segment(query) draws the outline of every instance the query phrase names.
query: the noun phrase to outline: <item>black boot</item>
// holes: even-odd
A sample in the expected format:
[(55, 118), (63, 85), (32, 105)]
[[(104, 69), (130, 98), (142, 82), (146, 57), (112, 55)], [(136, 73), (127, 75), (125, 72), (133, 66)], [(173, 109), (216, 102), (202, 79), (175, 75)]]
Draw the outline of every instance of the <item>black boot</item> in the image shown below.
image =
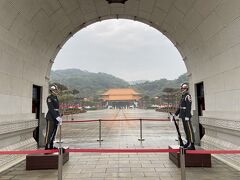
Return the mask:
[(59, 149), (59, 148), (55, 146), (54, 145), (52, 149)]
[(190, 146), (187, 147), (187, 150), (195, 150), (195, 148), (194, 143), (191, 143)]
[[(51, 149), (50, 144), (46, 144), (45, 149), (46, 150), (51, 150), (52, 148)], [(43, 153), (46, 155), (53, 154), (51, 153)]]
[(45, 150), (47, 150), (51, 149), (50, 146), (50, 144), (46, 144), (45, 146)]

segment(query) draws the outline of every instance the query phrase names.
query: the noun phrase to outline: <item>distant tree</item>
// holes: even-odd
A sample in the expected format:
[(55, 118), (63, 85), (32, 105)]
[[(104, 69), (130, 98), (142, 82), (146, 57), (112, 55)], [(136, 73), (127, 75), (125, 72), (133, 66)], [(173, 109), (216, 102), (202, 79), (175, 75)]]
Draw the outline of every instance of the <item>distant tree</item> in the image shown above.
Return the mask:
[(165, 88), (164, 87), (163, 92), (170, 94), (172, 94), (178, 91), (178, 89), (174, 88)]
[(171, 103), (171, 105), (175, 105), (177, 102), (177, 98), (179, 93), (179, 89), (175, 88), (165, 88), (164, 90), (163, 88), (163, 92), (166, 94), (163, 95), (163, 99), (167, 100), (168, 107)]
[(71, 104), (74, 99), (74, 96), (71, 91), (67, 90), (64, 91), (63, 90), (59, 96), (59, 102), (62, 103), (67, 104)]
[(145, 95), (145, 97), (144, 95), (142, 99), (141, 97), (141, 101), (143, 102), (141, 102), (143, 106), (143, 108), (147, 108), (150, 104), (151, 102), (150, 101), (150, 97), (147, 95)]
[(163, 90), (166, 88), (174, 88), (174, 89), (178, 88), (180, 84), (184, 82), (188, 82), (187, 79), (187, 75), (185, 74), (182, 75), (178, 78), (174, 80), (172, 80), (162, 79), (154, 81), (149, 81), (139, 84), (134, 85), (131, 87), (135, 87), (140, 93), (153, 97), (160, 96), (167, 93), (163, 92)]
[(73, 89), (72, 92), (74, 95), (75, 95), (80, 93), (81, 92), (76, 89)]

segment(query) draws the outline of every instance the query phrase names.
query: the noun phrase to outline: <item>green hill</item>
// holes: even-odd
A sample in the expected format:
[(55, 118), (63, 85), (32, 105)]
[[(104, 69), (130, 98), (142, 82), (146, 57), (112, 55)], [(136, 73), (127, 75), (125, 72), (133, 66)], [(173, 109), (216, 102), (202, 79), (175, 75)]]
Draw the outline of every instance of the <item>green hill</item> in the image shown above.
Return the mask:
[(95, 97), (102, 93), (106, 90), (110, 88), (120, 88), (131, 87), (135, 89), (144, 95), (152, 97), (158, 96), (163, 94), (163, 88), (179, 88), (179, 84), (184, 83), (182, 82), (187, 82), (187, 78), (186, 74), (180, 75), (177, 79), (173, 80), (162, 79), (153, 81), (141, 81), (137, 81), (138, 83), (134, 85), (131, 85), (127, 82), (121, 79), (111, 75), (104, 73), (94, 73), (77, 69), (68, 69), (62, 70), (51, 71), (50, 83), (58, 83), (62, 84), (66, 86), (70, 89), (77, 89), (79, 92), (79, 96), (84, 97)]
[(152, 97), (158, 96), (164, 94), (163, 91), (163, 89), (168, 88), (179, 88), (179, 85), (184, 82), (188, 82), (188, 79), (186, 74), (180, 75), (177, 79), (173, 80), (162, 79), (153, 81), (149, 81), (142, 83), (134, 85), (132, 87), (145, 95)]
[(129, 84), (125, 81), (121, 79), (105, 73), (94, 73), (77, 69), (67, 69), (65, 70), (61, 70), (51, 71), (51, 75), (50, 82), (52, 83), (56, 82), (64, 85), (71, 89), (76, 89), (80, 91), (80, 96), (83, 97), (89, 97), (89, 96), (93, 97), (97, 95), (107, 89), (112, 88), (120, 88), (118, 87), (124, 88), (129, 86)]

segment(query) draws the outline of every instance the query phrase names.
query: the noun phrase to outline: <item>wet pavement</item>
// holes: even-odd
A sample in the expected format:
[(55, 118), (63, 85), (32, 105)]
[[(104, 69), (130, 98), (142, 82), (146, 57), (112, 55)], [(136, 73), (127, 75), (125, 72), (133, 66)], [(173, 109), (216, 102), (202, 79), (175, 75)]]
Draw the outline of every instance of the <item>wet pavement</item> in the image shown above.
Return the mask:
[[(146, 110), (132, 109), (130, 110), (109, 110), (91, 111), (71, 117), (65, 117), (66, 120), (71, 121), (71, 123), (64, 123), (62, 128), (63, 144), (72, 148), (166, 148), (170, 145), (177, 145), (176, 137), (177, 137), (173, 122), (143, 121), (143, 134), (144, 142), (137, 141), (140, 137), (140, 121), (102, 122), (102, 137), (103, 141), (100, 144), (97, 140), (99, 139), (99, 122), (73, 122), (79, 120), (108, 119), (116, 119), (137, 118), (135, 119), (153, 118), (166, 119), (168, 114), (152, 111), (154, 110)], [(88, 179), (140, 179), (177, 180), (181, 180), (181, 171), (168, 159), (168, 153), (70, 153), (70, 158), (63, 168), (63, 179), (69, 180)], [(192, 180), (196, 179), (203, 180), (240, 180), (240, 172), (230, 167), (218, 160), (212, 157), (212, 168), (186, 168), (186, 172), (187, 180)], [(50, 180), (57, 179), (57, 170), (43, 170), (25, 171), (25, 160), (10, 169), (0, 174), (0, 180), (5, 179), (27, 179), (31, 180), (44, 179)]]
[[(63, 129), (63, 140), (65, 145), (76, 148), (80, 147), (84, 148), (85, 147), (97, 148), (100, 146), (104, 148), (138, 148), (145, 147), (152, 148), (150, 147), (161, 148), (167, 148), (169, 144), (176, 144), (176, 133), (175, 128), (173, 123), (167, 122), (158, 122), (144, 121), (144, 119), (166, 119), (168, 114), (156, 112), (152, 110), (141, 110), (135, 109), (133, 110), (108, 110), (92, 112), (88, 112), (79, 116), (81, 117), (74, 117), (74, 120), (69, 120), (73, 123), (64, 124)], [(96, 120), (101, 119), (113, 120), (122, 119), (137, 119), (137, 121), (116, 121), (102, 122), (101, 125), (102, 130), (101, 134), (103, 141), (100, 145), (97, 141), (99, 138), (99, 122), (93, 122), (75, 123), (73, 121), (81, 120), (92, 120), (94, 119)], [(142, 135), (145, 140), (142, 143), (137, 140), (140, 138), (140, 118), (143, 119), (142, 125), (143, 133)]]

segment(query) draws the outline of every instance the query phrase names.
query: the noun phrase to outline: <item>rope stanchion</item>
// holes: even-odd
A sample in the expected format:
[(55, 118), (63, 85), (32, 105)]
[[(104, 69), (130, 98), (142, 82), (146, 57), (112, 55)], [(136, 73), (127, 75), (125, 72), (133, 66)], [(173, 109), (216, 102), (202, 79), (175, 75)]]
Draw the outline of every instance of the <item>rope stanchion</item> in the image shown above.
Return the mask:
[(103, 140), (102, 141), (101, 130), (101, 121), (103, 120), (99, 119), (99, 139), (97, 141), (101, 143)]
[(137, 139), (142, 142), (143, 141), (145, 140), (142, 138), (142, 119), (140, 119), (140, 139)]
[(59, 127), (60, 131), (59, 142), (59, 147), (58, 151), (59, 149), (58, 160), (58, 180), (62, 180), (62, 171), (63, 167), (62, 169), (63, 163), (63, 155), (62, 140), (62, 133), (61, 128), (62, 124), (60, 122)]
[(63, 163), (63, 148), (61, 147), (59, 147), (58, 162), (58, 180), (62, 180), (62, 171), (63, 167), (62, 169)]
[(182, 147), (184, 146), (180, 146), (180, 159), (181, 173), (181, 180), (186, 180), (186, 176), (185, 163), (185, 155), (186, 153), (184, 148)]

